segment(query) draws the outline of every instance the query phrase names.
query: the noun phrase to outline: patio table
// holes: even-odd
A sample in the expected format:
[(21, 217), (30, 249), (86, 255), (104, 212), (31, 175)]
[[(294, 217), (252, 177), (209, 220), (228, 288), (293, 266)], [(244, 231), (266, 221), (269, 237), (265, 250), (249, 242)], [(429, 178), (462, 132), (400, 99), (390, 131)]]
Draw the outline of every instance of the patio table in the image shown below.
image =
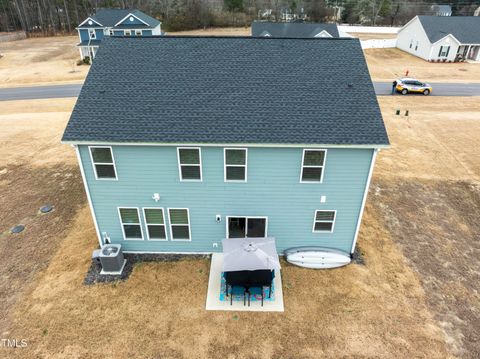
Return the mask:
[(228, 297), (228, 290), (229, 286), (237, 286), (244, 287), (247, 293), (251, 287), (258, 287), (262, 288), (262, 306), (263, 304), (263, 287), (269, 287), (269, 299), (271, 296), (271, 287), (274, 276), (274, 270), (256, 270), (252, 271), (245, 270), (241, 271), (235, 271), (225, 272), (226, 290), (226, 294)]

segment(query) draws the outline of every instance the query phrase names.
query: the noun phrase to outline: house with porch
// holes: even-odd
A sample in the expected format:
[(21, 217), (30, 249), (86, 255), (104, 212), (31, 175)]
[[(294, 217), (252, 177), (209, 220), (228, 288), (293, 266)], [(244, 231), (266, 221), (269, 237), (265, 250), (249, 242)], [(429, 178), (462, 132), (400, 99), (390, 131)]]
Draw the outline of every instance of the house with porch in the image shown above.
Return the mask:
[(402, 50), (429, 61), (438, 62), (451, 62), (463, 60), (470, 61), (480, 61), (480, 17), (470, 16), (416, 16), (411, 20), (398, 32), (397, 39), (397, 47)]
[(324, 246), (349, 254), (354, 252), (376, 156), (379, 150), (389, 147), (389, 141), (359, 40), (326, 38), (299, 39), (254, 37), (110, 37), (105, 39), (85, 81), (61, 141), (75, 148), (100, 247), (107, 243), (120, 244), (125, 252), (160, 253), (203, 253), (222, 252), (222, 239), (247, 239), (273, 237), (278, 251), (300, 246)]
[(277, 22), (253, 21), (251, 28), (251, 33), (253, 37), (278, 37), (295, 38), (330, 37), (339, 38), (339, 32), (336, 23), (316, 23), (294, 22)]
[(91, 15), (80, 24), (77, 29), (80, 41), (78, 45), (81, 59), (89, 58), (92, 61), (95, 57), (99, 46), (104, 37), (111, 36), (130, 36), (137, 37), (161, 35), (161, 22), (149, 16), (138, 10), (130, 9), (106, 9), (98, 9), (95, 14)]

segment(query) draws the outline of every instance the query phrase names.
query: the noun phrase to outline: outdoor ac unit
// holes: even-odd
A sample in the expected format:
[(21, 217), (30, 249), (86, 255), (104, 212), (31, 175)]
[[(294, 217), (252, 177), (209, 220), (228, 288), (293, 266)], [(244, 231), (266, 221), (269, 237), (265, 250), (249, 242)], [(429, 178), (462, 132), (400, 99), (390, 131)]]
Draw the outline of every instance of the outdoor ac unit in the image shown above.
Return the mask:
[(108, 244), (102, 248), (99, 256), (102, 267), (102, 274), (121, 274), (126, 261), (122, 252), (120, 244)]

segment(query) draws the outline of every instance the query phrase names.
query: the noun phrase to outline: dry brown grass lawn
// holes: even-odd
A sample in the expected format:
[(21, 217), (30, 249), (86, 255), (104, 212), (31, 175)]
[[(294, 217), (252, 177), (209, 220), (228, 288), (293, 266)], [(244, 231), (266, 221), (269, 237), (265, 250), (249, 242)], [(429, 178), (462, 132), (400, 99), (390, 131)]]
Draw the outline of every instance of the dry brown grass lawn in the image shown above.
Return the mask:
[(480, 82), (480, 65), (471, 63), (431, 63), (400, 50), (396, 48), (387, 48), (385, 49), (368, 49), (364, 50), (365, 55), (371, 76), (374, 81), (392, 81), (398, 78), (404, 77), (406, 71), (409, 70), (409, 77), (413, 77), (418, 78), (426, 82)]
[[(0, 43), (0, 51), (4, 56), (0, 61), (0, 87), (7, 87), (41, 85), (78, 82), (83, 82), (90, 67), (86, 65), (79, 66), (75, 65), (79, 58), (79, 53), (77, 47), (78, 37), (74, 36), (58, 37), (51, 38), (35, 38), (4, 43)], [(378, 81), (391, 81), (396, 78), (402, 77), (408, 68), (410, 76), (419, 78), (429, 82), (480, 82), (480, 66), (476, 64), (439, 64), (427, 62), (397, 49), (366, 49), (365, 54), (373, 80)], [(250, 27), (241, 27), (239, 28), (211, 28), (203, 30), (199, 30), (176, 32), (169, 32), (168, 35), (207, 36), (250, 36), (251, 32)], [(391, 34), (353, 34), (361, 39), (376, 38), (389, 38)]]
[[(20, 221), (27, 223), (27, 230), (19, 237), (4, 232), (0, 239), (3, 286), (1, 332), (3, 338), (27, 338), (27, 349), (1, 349), (0, 357), (31, 358), (284, 358), (354, 357), (443, 358), (455, 355), (476, 357), (479, 327), (478, 314), (478, 251), (471, 241), (478, 234), (475, 220), (478, 216), (473, 188), (460, 184), (478, 180), (478, 152), (473, 145), (480, 132), (480, 125), (474, 118), (479, 106), (475, 98), (396, 97), (380, 98), (393, 148), (380, 154), (359, 240), (366, 262), (365, 266), (355, 264), (333, 271), (312, 271), (284, 264), (283, 277), (285, 313), (252, 313), (208, 312), (204, 311), (209, 267), (209, 260), (186, 260), (177, 262), (138, 264), (127, 282), (90, 286), (82, 285), (92, 251), (97, 244), (72, 149), (58, 143), (73, 103), (71, 99), (0, 103), (0, 121), (8, 131), (0, 135), (0, 152), (9, 154), (0, 161), (0, 192), (14, 212), (1, 211), (2, 232)], [(37, 206), (46, 201), (53, 202), (56, 211), (46, 216), (37, 215)], [(411, 110), (408, 118), (394, 116), (395, 108)], [(446, 215), (440, 227), (436, 221), (439, 209)], [(38, 249), (39, 254), (24, 252), (29, 246)], [(449, 234), (448, 224), (459, 227)], [(467, 215), (462, 212), (463, 206), (472, 212)]]
[(392, 34), (386, 33), (387, 34), (379, 33), (349, 33), (349, 35), (350, 35), (361, 40), (378, 39), (389, 39), (396, 38), (397, 35), (396, 34)]
[(88, 72), (89, 65), (76, 66), (76, 62), (80, 59), (78, 47), (74, 46), (78, 43), (78, 36), (57, 36), (59, 37), (39, 38), (34, 38), (16, 41), (0, 43), (0, 52), (3, 56), (0, 60), (0, 87), (28, 86), (33, 85), (43, 85), (51, 83), (61, 83), (82, 82)]

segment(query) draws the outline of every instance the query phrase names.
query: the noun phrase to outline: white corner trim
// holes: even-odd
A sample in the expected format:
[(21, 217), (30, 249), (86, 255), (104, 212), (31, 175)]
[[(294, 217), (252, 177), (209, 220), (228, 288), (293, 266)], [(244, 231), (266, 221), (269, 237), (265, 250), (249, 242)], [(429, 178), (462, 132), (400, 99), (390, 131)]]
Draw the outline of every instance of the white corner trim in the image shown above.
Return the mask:
[(88, 17), (88, 18), (78, 25), (78, 27), (80, 27), (84, 25), (84, 24), (90, 20), (100, 26), (103, 27), (103, 25), (97, 21), (96, 21), (90, 17)]
[(136, 18), (139, 21), (148, 26), (150, 26), (149, 24), (142, 20), (132, 13), (130, 13), (114, 25), (114, 27), (118, 26), (120, 24), (124, 21), (131, 16), (132, 17)]
[(90, 209), (95, 228), (97, 235), (100, 247), (101, 249), (103, 246), (101, 235), (97, 221), (95, 213), (93, 204), (92, 202), (88, 184), (86, 178), (81, 157), (78, 146), (74, 146), (75, 148), (76, 153), (84, 186), (87, 197), (87, 199)]
[(314, 36), (315, 38), (328, 37), (332, 38), (332, 36), (328, 31), (324, 30), (321, 31)]
[(376, 159), (377, 154), (379, 150), (375, 149), (372, 156), (370, 167), (368, 175), (364, 192), (361, 206), (359, 214), (353, 242), (351, 250), (351, 254), (353, 254), (356, 244), (358, 237), (359, 232), (362, 219), (365, 205), (371, 180), (372, 175), (374, 166)]

